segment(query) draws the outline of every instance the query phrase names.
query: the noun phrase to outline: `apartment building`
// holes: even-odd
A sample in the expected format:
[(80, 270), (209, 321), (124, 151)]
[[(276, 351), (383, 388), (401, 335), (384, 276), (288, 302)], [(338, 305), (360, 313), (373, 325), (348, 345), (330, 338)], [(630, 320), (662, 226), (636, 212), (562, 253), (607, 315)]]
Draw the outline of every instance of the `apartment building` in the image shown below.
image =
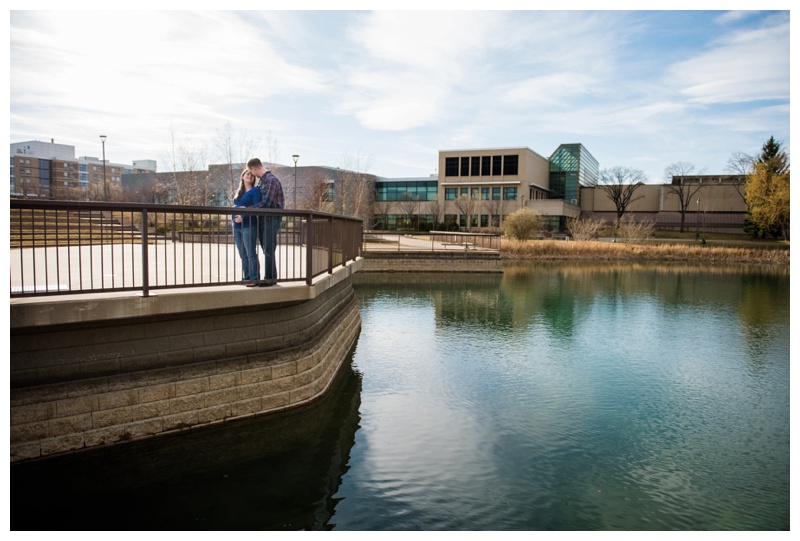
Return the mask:
[(120, 190), (123, 174), (151, 172), (156, 170), (156, 160), (139, 160), (130, 165), (113, 163), (91, 156), (75, 157), (75, 146), (51, 142), (33, 141), (10, 143), (10, 196), (15, 197), (66, 198), (73, 199), (103, 199), (106, 189), (106, 183), (112, 193)]

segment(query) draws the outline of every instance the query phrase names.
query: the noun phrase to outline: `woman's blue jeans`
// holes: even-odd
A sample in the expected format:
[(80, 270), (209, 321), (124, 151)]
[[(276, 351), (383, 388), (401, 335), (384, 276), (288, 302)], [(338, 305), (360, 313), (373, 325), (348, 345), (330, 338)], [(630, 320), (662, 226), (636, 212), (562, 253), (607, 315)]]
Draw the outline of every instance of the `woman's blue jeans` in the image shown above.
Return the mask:
[(257, 250), (257, 241), (258, 237), (256, 223), (251, 226), (242, 226), (234, 229), (234, 239), (237, 249), (242, 261), (242, 268), (243, 280), (255, 281), (260, 279), (260, 268)]

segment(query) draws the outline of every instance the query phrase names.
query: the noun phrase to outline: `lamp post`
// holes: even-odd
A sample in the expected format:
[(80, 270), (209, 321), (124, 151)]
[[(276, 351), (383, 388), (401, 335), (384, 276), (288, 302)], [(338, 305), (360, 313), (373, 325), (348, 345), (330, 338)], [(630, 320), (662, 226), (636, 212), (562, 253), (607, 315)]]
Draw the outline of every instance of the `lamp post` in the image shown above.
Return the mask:
[(700, 199), (698, 196), (697, 201), (697, 207), (695, 219), (696, 223), (696, 240), (699, 240), (699, 203)]
[(109, 201), (109, 191), (106, 178), (105, 155), (105, 143), (107, 136), (105, 135), (99, 135), (102, 143), (102, 161), (103, 177), (104, 197), (105, 201)]
[(294, 161), (295, 166), (294, 171), (294, 208), (297, 209), (297, 164), (299, 157), (299, 155), (295, 154), (296, 155), (292, 155), (292, 157)]

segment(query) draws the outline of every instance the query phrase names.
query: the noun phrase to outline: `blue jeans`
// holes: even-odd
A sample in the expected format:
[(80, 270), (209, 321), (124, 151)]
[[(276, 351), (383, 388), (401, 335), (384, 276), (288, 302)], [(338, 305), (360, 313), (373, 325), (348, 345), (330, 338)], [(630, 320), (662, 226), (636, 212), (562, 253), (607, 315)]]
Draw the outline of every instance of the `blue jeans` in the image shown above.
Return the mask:
[(276, 281), (278, 277), (276, 257), (277, 238), (281, 223), (282, 218), (279, 216), (259, 216), (258, 220), (260, 244), (265, 257), (265, 269), (264, 280), (272, 281)]
[(259, 280), (260, 271), (257, 250), (257, 227), (253, 226), (249, 227), (242, 226), (234, 229), (234, 239), (237, 249), (242, 261), (242, 270), (243, 280)]

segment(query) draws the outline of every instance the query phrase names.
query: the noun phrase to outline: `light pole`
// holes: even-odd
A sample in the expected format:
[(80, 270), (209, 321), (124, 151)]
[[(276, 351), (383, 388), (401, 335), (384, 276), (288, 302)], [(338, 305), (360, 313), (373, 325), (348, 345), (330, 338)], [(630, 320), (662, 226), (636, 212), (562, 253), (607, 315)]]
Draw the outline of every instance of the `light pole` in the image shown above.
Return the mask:
[(297, 164), (299, 157), (299, 155), (295, 154), (296, 155), (292, 155), (292, 157), (294, 161), (295, 166), (294, 171), (294, 209), (297, 209)]
[(695, 219), (696, 221), (696, 240), (699, 240), (699, 202), (700, 200), (698, 196), (697, 201), (697, 207)]
[(105, 143), (107, 136), (105, 135), (99, 135), (102, 143), (102, 161), (103, 177), (104, 197), (105, 201), (109, 201), (109, 191), (106, 179), (105, 156)]

